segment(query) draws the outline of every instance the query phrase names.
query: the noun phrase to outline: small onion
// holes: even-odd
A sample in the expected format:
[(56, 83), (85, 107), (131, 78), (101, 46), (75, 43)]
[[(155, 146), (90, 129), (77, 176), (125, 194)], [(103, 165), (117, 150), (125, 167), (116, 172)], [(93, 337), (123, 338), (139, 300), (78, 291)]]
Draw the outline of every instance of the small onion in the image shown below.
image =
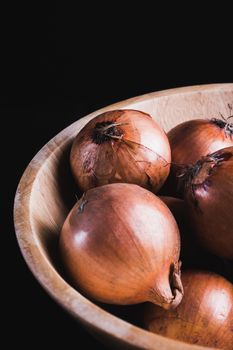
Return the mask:
[(214, 118), (210, 120), (198, 119), (200, 120), (191, 120), (178, 125), (168, 132), (168, 137), (171, 148), (172, 162), (171, 171), (163, 190), (163, 194), (183, 197), (183, 192), (182, 183), (178, 180), (183, 167), (191, 165), (197, 162), (201, 157), (214, 152), (220, 149), (233, 146), (233, 124), (225, 120), (224, 120)]
[(184, 296), (181, 303), (176, 309), (166, 311), (155, 305), (147, 303), (144, 313), (144, 321), (146, 329), (152, 332), (175, 339), (198, 345), (220, 348), (226, 350), (232, 350), (233, 342), (233, 285), (223, 277), (209, 272), (195, 271), (190, 271), (182, 272), (182, 280), (184, 288)]
[(101, 114), (90, 121), (86, 125), (77, 135), (75, 139), (71, 150), (70, 161), (72, 171), (80, 190), (85, 191), (91, 188), (107, 184), (120, 182), (137, 184), (154, 192), (158, 191), (165, 181), (169, 173), (171, 156), (169, 143), (166, 135), (159, 125), (154, 121), (150, 115), (136, 110), (116, 110)]
[(198, 238), (200, 243), (211, 252), (222, 258), (233, 260), (233, 147), (228, 147), (204, 157), (193, 166), (188, 169), (185, 175), (185, 201), (189, 216), (190, 224), (192, 225), (193, 231)]
[(85, 294), (98, 301), (115, 304), (133, 304), (150, 301), (165, 308), (176, 307), (182, 298), (182, 286), (180, 278), (179, 264), (180, 240), (178, 227), (171, 213), (165, 204), (157, 197), (150, 192), (136, 185), (128, 184), (111, 184), (89, 190), (77, 203), (68, 215), (61, 232), (59, 245), (62, 259), (67, 272), (75, 287), (81, 289)]

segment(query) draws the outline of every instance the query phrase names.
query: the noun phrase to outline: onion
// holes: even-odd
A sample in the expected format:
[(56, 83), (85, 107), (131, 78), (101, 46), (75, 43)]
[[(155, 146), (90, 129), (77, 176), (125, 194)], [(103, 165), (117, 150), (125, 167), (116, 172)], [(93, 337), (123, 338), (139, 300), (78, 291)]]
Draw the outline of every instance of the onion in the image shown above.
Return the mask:
[(226, 350), (232, 350), (233, 342), (233, 285), (221, 276), (207, 272), (195, 271), (186, 271), (182, 273), (182, 280), (184, 287), (184, 296), (179, 306), (173, 310), (166, 311), (157, 306), (147, 303), (144, 316), (145, 323), (145, 327), (152, 332), (190, 343), (204, 346), (220, 348)]
[(195, 234), (198, 238), (201, 244), (214, 254), (220, 257), (233, 260), (233, 147), (228, 147), (204, 157), (193, 166), (188, 169), (185, 175), (185, 200), (191, 225)]
[(137, 184), (154, 192), (158, 191), (167, 178), (170, 168), (170, 146), (166, 135), (156, 122), (148, 114), (134, 110), (116, 110), (101, 114), (90, 121), (77, 135), (72, 146), (70, 158), (71, 167), (72, 171), (80, 190), (85, 191), (91, 188), (106, 184), (120, 182)]
[(200, 120), (191, 120), (180, 124), (168, 132), (168, 137), (171, 147), (172, 161), (171, 172), (163, 190), (163, 194), (183, 197), (183, 193), (182, 184), (179, 180), (179, 176), (184, 166), (191, 165), (197, 162), (201, 157), (226, 147), (233, 146), (233, 124), (225, 120), (223, 120), (214, 118), (210, 120), (198, 119)]
[(68, 215), (61, 232), (59, 245), (62, 259), (67, 272), (76, 288), (81, 289), (87, 296), (102, 302), (125, 305), (150, 301), (166, 308), (174, 307), (179, 304), (182, 297), (182, 285), (180, 279), (179, 262), (180, 242), (179, 231), (175, 220), (166, 205), (157, 197), (150, 192), (136, 185), (124, 184), (111, 184), (89, 190), (77, 203)]

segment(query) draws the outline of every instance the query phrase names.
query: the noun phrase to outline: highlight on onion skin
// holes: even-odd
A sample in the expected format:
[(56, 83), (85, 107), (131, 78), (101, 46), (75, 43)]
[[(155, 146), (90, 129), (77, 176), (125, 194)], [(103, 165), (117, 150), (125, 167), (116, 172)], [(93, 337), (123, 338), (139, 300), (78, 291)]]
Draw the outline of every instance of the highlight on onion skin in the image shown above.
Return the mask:
[(218, 256), (226, 259), (233, 260), (233, 147), (229, 147), (211, 154), (199, 160), (194, 166), (189, 168), (185, 175), (185, 202), (187, 207), (190, 223), (196, 236), (201, 244), (212, 253)]
[(208, 272), (200, 271), (190, 271), (182, 272), (182, 280), (184, 288), (184, 296), (179, 306), (175, 309), (166, 311), (159, 307), (150, 303), (146, 304), (144, 312), (144, 323), (147, 330), (174, 339), (197, 345), (220, 348), (226, 350), (232, 350), (233, 338), (233, 285), (228, 281), (219, 275)]
[(171, 157), (171, 152), (167, 136), (157, 123), (148, 114), (134, 110), (114, 110), (99, 115), (87, 123), (84, 127), (77, 135), (72, 146), (70, 158), (71, 169), (78, 186), (80, 190), (84, 192), (91, 188), (111, 183), (116, 183), (120, 182), (137, 184), (156, 193), (161, 187), (169, 174)]
[(183, 197), (183, 188), (182, 183), (178, 178), (184, 167), (192, 165), (198, 161), (201, 157), (227, 147), (233, 146), (233, 124), (227, 120), (223, 120), (214, 118), (209, 120), (201, 119), (187, 121), (178, 125), (169, 131), (167, 135), (170, 143), (172, 163), (170, 173), (166, 183), (161, 194), (184, 198)]
[(68, 275), (74, 286), (82, 291), (91, 298), (105, 303), (126, 305), (150, 301), (168, 309), (177, 306), (182, 299), (183, 291), (180, 276), (180, 265), (179, 261), (180, 245), (179, 231), (174, 218), (165, 204), (157, 197), (150, 192), (136, 185), (128, 184), (111, 184), (89, 190), (77, 203), (68, 215), (61, 232), (59, 246), (62, 259)]

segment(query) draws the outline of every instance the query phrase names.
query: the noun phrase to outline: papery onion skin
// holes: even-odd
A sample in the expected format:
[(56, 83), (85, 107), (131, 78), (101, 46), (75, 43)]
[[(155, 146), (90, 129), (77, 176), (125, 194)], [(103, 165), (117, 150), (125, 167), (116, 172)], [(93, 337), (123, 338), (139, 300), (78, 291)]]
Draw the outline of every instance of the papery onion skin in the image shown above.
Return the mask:
[(71, 169), (78, 186), (81, 191), (86, 191), (91, 188), (111, 183), (116, 183), (120, 182), (137, 184), (156, 193), (166, 180), (170, 169), (171, 153), (168, 139), (165, 133), (150, 115), (136, 110), (116, 110), (103, 113), (89, 121), (81, 131), (77, 135), (72, 146), (70, 158)]
[(232, 124), (220, 119), (213, 118), (209, 120), (201, 119), (187, 121), (176, 126), (168, 132), (168, 138), (170, 143), (171, 151), (172, 164), (170, 173), (166, 183), (165, 183), (162, 194), (183, 198), (183, 190), (182, 183), (178, 177), (182, 171), (182, 167), (191, 165), (197, 162), (201, 157), (214, 152), (220, 149), (233, 146), (233, 124)]
[(85, 294), (94, 299), (103, 302), (123, 305), (140, 303), (146, 301), (150, 301), (160, 305), (165, 308), (176, 307), (182, 298), (182, 285), (180, 279), (179, 262), (180, 242), (179, 231), (175, 220), (166, 205), (157, 197), (150, 192), (136, 185), (128, 184), (111, 184), (89, 190), (79, 202), (72, 209), (65, 222), (61, 232), (59, 245), (62, 259), (67, 272), (76, 288), (81, 289)]
[(232, 350), (233, 342), (233, 285), (221, 276), (208, 272), (190, 270), (182, 272), (182, 280), (184, 288), (184, 296), (181, 303), (176, 309), (166, 311), (155, 305), (148, 303), (145, 308), (144, 315), (144, 322), (146, 329), (164, 336), (186, 342), (198, 345), (220, 348), (226, 350)]
[(203, 158), (199, 161), (186, 173), (185, 194), (185, 202), (187, 207), (190, 223), (196, 236), (204, 247), (214, 254), (225, 259), (233, 260), (233, 147), (228, 147)]

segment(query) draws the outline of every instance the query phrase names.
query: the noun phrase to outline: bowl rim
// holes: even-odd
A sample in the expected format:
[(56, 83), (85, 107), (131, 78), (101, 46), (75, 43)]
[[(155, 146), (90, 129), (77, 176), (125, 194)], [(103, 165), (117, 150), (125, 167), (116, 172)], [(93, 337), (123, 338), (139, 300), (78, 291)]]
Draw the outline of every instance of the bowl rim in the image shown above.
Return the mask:
[(85, 123), (95, 116), (108, 110), (126, 108), (130, 104), (137, 102), (149, 100), (153, 98), (157, 98), (179, 94), (194, 93), (202, 91), (207, 92), (217, 90), (233, 90), (233, 83), (226, 83), (222, 84), (217, 84), (199, 85), (183, 87), (153, 92), (128, 99), (118, 102), (100, 109), (84, 117), (73, 123), (64, 129), (54, 137), (36, 154), (27, 167), (22, 176), (16, 191), (14, 205), (14, 221), (17, 240), (22, 254), (30, 270), (41, 285), (53, 299), (90, 330), (101, 333), (135, 347), (145, 349), (175, 350), (210, 350), (210, 348), (185, 343), (148, 332), (148, 331), (133, 325), (115, 316), (96, 305), (71, 287), (58, 273), (45, 256), (39, 246), (38, 240), (35, 234), (30, 214), (30, 203), (34, 182), (44, 163), (53, 153), (58, 146), (60, 140), (64, 140), (66, 136), (71, 136), (71, 131), (76, 123)]

